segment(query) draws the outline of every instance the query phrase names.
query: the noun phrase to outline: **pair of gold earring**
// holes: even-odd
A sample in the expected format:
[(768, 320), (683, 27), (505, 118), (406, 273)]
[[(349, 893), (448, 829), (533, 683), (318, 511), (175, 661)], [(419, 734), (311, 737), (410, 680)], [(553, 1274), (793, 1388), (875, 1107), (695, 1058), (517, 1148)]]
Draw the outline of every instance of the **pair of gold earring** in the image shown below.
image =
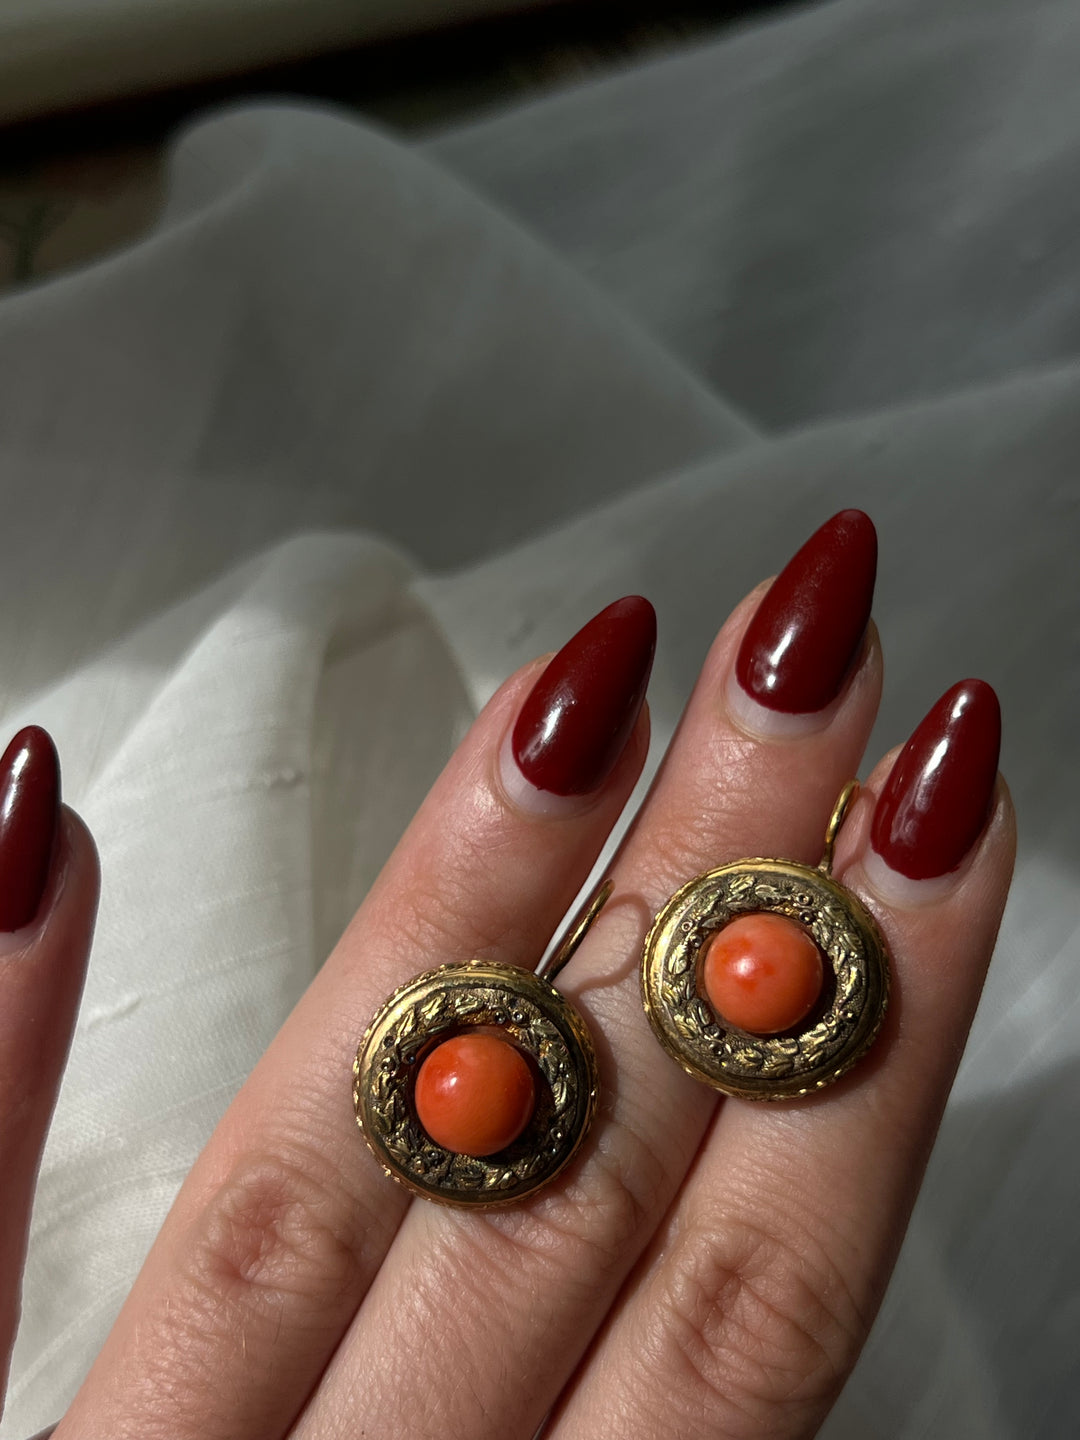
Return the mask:
[[(595, 1048), (583, 1018), (552, 984), (613, 892), (609, 879), (588, 902), (541, 973), (479, 960), (434, 969), (404, 985), (379, 1009), (358, 1049), (354, 1066), (354, 1100), (359, 1127), (387, 1175), (429, 1200), (457, 1206), (488, 1207), (520, 1201), (549, 1183), (565, 1168), (585, 1140), (596, 1110), (599, 1080)], [(645, 940), (641, 966), (642, 1002), (655, 1034), (668, 1054), (693, 1077), (729, 1095), (770, 1101), (814, 1093), (839, 1079), (867, 1052), (880, 1030), (889, 992), (889, 955), (878, 927), (860, 900), (830, 876), (835, 840), (857, 787), (852, 781), (839, 797), (826, 830), (824, 857), (817, 868), (779, 859), (744, 859), (697, 876), (677, 891), (658, 912)], [(795, 967), (781, 982), (781, 1003), (757, 1012), (746, 980), (747, 946), (738, 933), (762, 920), (776, 931), (783, 965)], [(494, 1130), (487, 1121), (444, 1133), (440, 1094), (454, 1093), (454, 1063), (471, 1064), (469, 1046), (479, 1057), (484, 1092), (496, 1094)]]

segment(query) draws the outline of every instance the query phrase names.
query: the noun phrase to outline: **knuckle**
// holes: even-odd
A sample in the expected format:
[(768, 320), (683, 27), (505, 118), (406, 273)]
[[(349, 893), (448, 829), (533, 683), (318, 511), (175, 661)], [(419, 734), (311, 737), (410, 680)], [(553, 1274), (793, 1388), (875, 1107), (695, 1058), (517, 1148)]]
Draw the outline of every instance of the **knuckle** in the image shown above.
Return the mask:
[[(264, 1433), (280, 1416), (270, 1414), (287, 1372), (301, 1382), (312, 1357), (325, 1356), (349, 1319), (362, 1275), (362, 1245), (366, 1221), (362, 1208), (351, 1203), (344, 1182), (336, 1179), (330, 1160), (299, 1140), (240, 1155), (208, 1198), (196, 1219), (171, 1248), (160, 1288), (153, 1288), (131, 1339), (130, 1362), (117, 1382), (120, 1413), (111, 1431), (116, 1440), (168, 1440), (180, 1431), (217, 1440), (236, 1433), (237, 1415), (249, 1416), (252, 1432)], [(230, 1403), (222, 1409), (222, 1386), (228, 1388)]]
[[(538, 958), (535, 933), (522, 925), (529, 908), (517, 902), (519, 889), (507, 875), (490, 848), (473, 856), (468, 845), (460, 851), (445, 857), (437, 871), (426, 870), (423, 882), (406, 888), (383, 918), (385, 931), (394, 937), (394, 949), (422, 956), (432, 964), (482, 954), (503, 957), (524, 952)], [(429, 883), (432, 872), (438, 875), (438, 884)]]
[(666, 1170), (655, 1150), (627, 1123), (611, 1122), (599, 1138), (587, 1165), (583, 1168), (579, 1185), (567, 1188), (566, 1197), (572, 1207), (575, 1230), (612, 1262), (618, 1262), (636, 1239), (650, 1232), (662, 1210), (666, 1186)]
[(325, 1159), (306, 1148), (290, 1146), (277, 1151), (243, 1156), (238, 1160), (201, 1215), (188, 1257), (187, 1274), (196, 1290), (230, 1310), (242, 1309), (247, 1316), (266, 1314), (278, 1319), (284, 1304), (295, 1310), (306, 1303), (318, 1310), (350, 1290), (360, 1271), (361, 1240), (353, 1208)]
[(509, 1245), (505, 1266), (509, 1274), (538, 1273), (593, 1294), (608, 1281), (615, 1283), (633, 1261), (662, 1211), (667, 1185), (665, 1168), (646, 1142), (623, 1123), (611, 1123), (589, 1155), (562, 1184), (516, 1212), (490, 1212), (486, 1219)]
[(779, 1414), (790, 1413), (795, 1433), (833, 1400), (866, 1335), (867, 1327), (838, 1269), (807, 1236), (786, 1241), (756, 1223), (738, 1222), (693, 1229), (686, 1235), (665, 1275), (651, 1349), (660, 1374), (681, 1373), (687, 1383), (681, 1392), (699, 1415), (703, 1409), (724, 1416), (726, 1434), (758, 1434), (762, 1425), (776, 1424)]
[(726, 838), (745, 830), (745, 800), (740, 790), (716, 787), (716, 794), (697, 794), (692, 804), (672, 807), (670, 822), (650, 827), (647, 837), (647, 862), (650, 876), (660, 888), (676, 888), (704, 867), (719, 863), (726, 847)]

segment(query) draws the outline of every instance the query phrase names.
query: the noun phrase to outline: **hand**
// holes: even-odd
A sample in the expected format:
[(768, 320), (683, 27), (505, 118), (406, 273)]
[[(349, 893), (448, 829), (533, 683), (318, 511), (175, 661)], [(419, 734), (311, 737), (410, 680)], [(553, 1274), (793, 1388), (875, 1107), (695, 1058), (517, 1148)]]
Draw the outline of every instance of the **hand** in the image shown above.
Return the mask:
[(399, 983), (435, 965), (479, 956), (531, 967), (588, 873), (642, 769), (649, 733), (641, 700), (651, 654), (651, 609), (633, 599), (608, 608), (550, 664), (539, 660), (504, 684), (473, 726), (331, 956), (229, 1110), (188, 1178), (100, 1357), (55, 1434), (57, 1440), (342, 1440), (346, 1436), (530, 1440), (547, 1413), (555, 1440), (812, 1436), (857, 1358), (890, 1272), (980, 991), (1012, 870), (1013, 826), (1008, 794), (996, 776), (998, 707), (989, 686), (967, 681), (933, 711), (903, 754), (878, 763), (842, 832), (833, 872), (873, 910), (893, 952), (894, 998), (876, 1049), (851, 1075), (817, 1098), (769, 1105), (723, 1100), (682, 1074), (656, 1043), (640, 1006), (637, 959), (648, 921), (672, 891), (701, 870), (742, 856), (779, 855), (816, 863), (833, 800), (860, 763), (881, 693), (881, 652), (869, 615), (875, 553), (872, 526), (846, 511), (818, 531), (770, 589), (762, 586), (736, 609), (713, 645), (659, 776), (613, 866), (616, 893), (558, 983), (591, 1026), (602, 1061), (602, 1110), (580, 1158), (551, 1187), (519, 1207), (476, 1213), (416, 1202), (382, 1175), (357, 1132), (350, 1098), (350, 1062), (373, 1011)]

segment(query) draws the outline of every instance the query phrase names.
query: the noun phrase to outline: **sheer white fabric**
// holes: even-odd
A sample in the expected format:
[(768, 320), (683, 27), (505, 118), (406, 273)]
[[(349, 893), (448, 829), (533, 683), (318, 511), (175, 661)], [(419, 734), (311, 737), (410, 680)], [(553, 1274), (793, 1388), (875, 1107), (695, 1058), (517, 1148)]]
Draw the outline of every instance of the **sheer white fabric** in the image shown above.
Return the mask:
[(700, 51), (533, 105), (416, 149), (319, 111), (261, 108), (214, 116), (178, 142), (161, 224), (126, 254), (0, 303), (0, 707), (6, 732), (37, 720), (58, 737), (68, 799), (84, 812), (102, 847), (105, 894), (87, 994), (41, 1180), (5, 1436), (22, 1437), (58, 1415), (89, 1365), (193, 1155), (330, 946), (475, 708), (511, 668), (561, 640), (605, 601), (639, 589), (656, 600), (662, 631), (651, 700), (659, 751), (715, 628), (734, 602), (840, 505), (868, 508), (883, 539), (877, 618), (889, 669), (874, 754), (899, 741), (948, 683), (978, 673), (999, 688), (1007, 721), (1004, 763), (1020, 813), (1023, 852), (998, 956), (914, 1223), (871, 1345), (824, 1432), (832, 1440), (1059, 1440), (1079, 1414), (1075, 1125), (1080, 1098), (1077, 697), (1080, 220), (1073, 175), (1080, 161), (1080, 16), (1067, 4), (841, 2)]

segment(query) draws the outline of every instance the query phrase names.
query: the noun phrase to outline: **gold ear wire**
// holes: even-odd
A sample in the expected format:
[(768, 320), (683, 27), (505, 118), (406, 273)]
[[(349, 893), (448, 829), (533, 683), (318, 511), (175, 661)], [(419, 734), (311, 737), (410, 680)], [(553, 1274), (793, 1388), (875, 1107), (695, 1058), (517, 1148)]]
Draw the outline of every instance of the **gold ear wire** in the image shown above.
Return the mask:
[(831, 875), (836, 841), (847, 814), (858, 795), (860, 787), (858, 780), (851, 780), (843, 788), (833, 808), (826, 828), (824, 850), (818, 869), (827, 875)]
[(538, 973), (552, 983), (572, 957), (580, 945), (614, 890), (614, 881), (608, 878), (601, 882), (586, 900), (570, 922), (562, 939), (546, 963), (542, 965)]

